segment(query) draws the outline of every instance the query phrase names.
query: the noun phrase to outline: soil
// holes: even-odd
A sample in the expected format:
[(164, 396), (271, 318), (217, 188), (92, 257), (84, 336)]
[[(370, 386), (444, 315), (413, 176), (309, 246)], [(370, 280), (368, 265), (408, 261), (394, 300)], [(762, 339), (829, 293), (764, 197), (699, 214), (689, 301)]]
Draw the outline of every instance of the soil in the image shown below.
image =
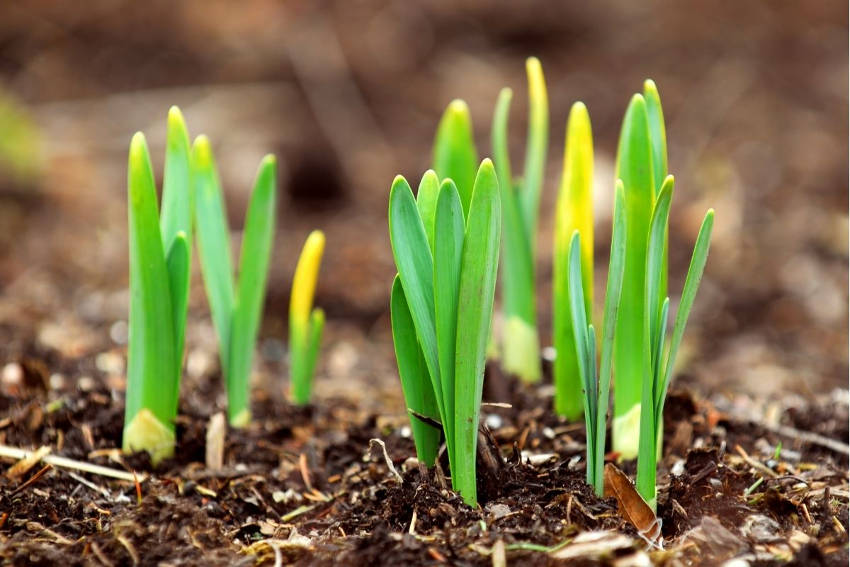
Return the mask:
[[(0, 443), (132, 471), (137, 483), (37, 463), (17, 477), (8, 458), (0, 466), (0, 559), (9, 565), (365, 565), (724, 565), (846, 565), (848, 560), (847, 95), (847, 2), (690, 2), (500, 3), (497, 11), (490, 2), (258, 2), (236, 14), (226, 0), (175, 8), (171, 1), (95, 3), (85, 9), (38, 0), (0, 5), (0, 96), (16, 99), (41, 135), (35, 175), (11, 175), (0, 157)], [(656, 80), (664, 102), (671, 170), (678, 177), (670, 230), (671, 290), (681, 289), (694, 236), (706, 208), (718, 209), (711, 254), (680, 356), (681, 368), (665, 411), (664, 452), (658, 476), (662, 547), (653, 547), (622, 517), (614, 500), (597, 498), (584, 482), (584, 427), (553, 416), (551, 383), (525, 387), (489, 368), (484, 401), (510, 404), (485, 406), (479, 508), (469, 508), (449, 489), (448, 468), (424, 471), (415, 463), (389, 333), (388, 292), (394, 269), (385, 227), (388, 184), (398, 171), (414, 180), (429, 164), (431, 138), (442, 108), (455, 96), (470, 102), (479, 152), (486, 153), (492, 107), (500, 87), (512, 86), (515, 100), (510, 131), (515, 170), (524, 149), (524, 58), (533, 53), (542, 59), (549, 89), (552, 124), (538, 246), (538, 313), (543, 345), (549, 342), (552, 213), (559, 176), (565, 118), (574, 100), (587, 102), (593, 122), (598, 187), (597, 298), (604, 275), (610, 186), (618, 129), (629, 96), (647, 75)], [(153, 469), (145, 455), (121, 455), (127, 312), (126, 148), (133, 131), (144, 129), (161, 176), (167, 107), (180, 104), (193, 136), (204, 131), (216, 146), (236, 251), (254, 166), (270, 150), (281, 158), (280, 215), (254, 375), (254, 422), (245, 430), (227, 430), (221, 471), (206, 465), (207, 428), (212, 415), (226, 407), (209, 313), (197, 264), (193, 269), (176, 457)], [(288, 291), (302, 241), (313, 228), (323, 228), (329, 239), (315, 301), (328, 313), (313, 407), (296, 409), (285, 400)], [(394, 474), (373, 438), (384, 442)], [(617, 465), (634, 479), (634, 462)]]
[[(485, 406), (490, 453), (499, 456), (488, 465), (479, 458), (479, 507), (470, 509), (451, 489), (442, 467), (428, 470), (416, 463), (408, 426), (362, 411), (345, 399), (327, 399), (322, 405), (300, 408), (268, 399), (255, 405), (256, 418), (249, 428), (227, 432), (223, 468), (212, 472), (204, 465), (209, 399), (183, 399), (176, 456), (152, 470), (146, 454), (120, 455), (123, 403), (106, 388), (51, 390), (50, 402), (43, 391), (7, 392), (0, 438), (4, 444), (30, 447), (51, 446), (55, 453), (146, 475), (139, 483), (117, 481), (57, 467), (36, 466), (20, 478), (0, 480), (0, 556), (11, 565), (166, 564), (173, 565), (295, 564), (300, 565), (361, 564), (387, 565), (420, 564), (492, 565), (500, 552), (508, 561), (536, 565), (560, 564), (559, 553), (582, 565), (636, 565), (647, 559), (667, 565), (718, 564), (731, 557), (746, 558), (753, 564), (846, 565), (847, 559), (848, 494), (847, 405), (833, 402), (789, 412), (786, 426), (800, 432), (826, 410), (837, 418), (811, 442), (773, 433), (756, 423), (738, 420), (685, 392), (672, 393), (665, 416), (665, 455), (660, 469), (658, 514), (663, 528), (661, 547), (650, 546), (618, 512), (616, 500), (597, 498), (585, 481), (583, 428), (552, 415), (544, 388), (508, 384), (510, 407)], [(390, 470), (376, 439), (382, 440), (395, 470)], [(838, 451), (824, 445), (824, 439), (838, 441)], [(489, 382), (505, 379), (491, 370)]]

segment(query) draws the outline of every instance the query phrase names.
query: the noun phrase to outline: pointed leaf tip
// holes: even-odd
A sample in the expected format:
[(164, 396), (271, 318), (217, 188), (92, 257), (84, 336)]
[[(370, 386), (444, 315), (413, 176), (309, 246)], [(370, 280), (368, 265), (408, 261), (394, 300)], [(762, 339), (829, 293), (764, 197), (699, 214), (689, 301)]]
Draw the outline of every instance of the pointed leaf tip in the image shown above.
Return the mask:
[(212, 162), (212, 151), (209, 139), (203, 134), (196, 137), (193, 146), (193, 154), (198, 165), (204, 167), (210, 165)]
[(448, 106), (447, 111), (453, 114), (459, 114), (465, 116), (469, 114), (469, 108), (467, 104), (464, 100), (460, 99), (453, 99)]
[(174, 105), (169, 108), (168, 115), (168, 123), (169, 127), (172, 127), (178, 125), (185, 129), (185, 120), (181, 111), (178, 106)]
[(143, 133), (139, 131), (134, 134), (131, 140), (130, 151), (131, 157), (135, 157), (139, 155), (139, 152), (147, 152), (147, 146), (145, 137)]
[(277, 157), (273, 154), (266, 154), (263, 158), (261, 162), (261, 167), (277, 167)]

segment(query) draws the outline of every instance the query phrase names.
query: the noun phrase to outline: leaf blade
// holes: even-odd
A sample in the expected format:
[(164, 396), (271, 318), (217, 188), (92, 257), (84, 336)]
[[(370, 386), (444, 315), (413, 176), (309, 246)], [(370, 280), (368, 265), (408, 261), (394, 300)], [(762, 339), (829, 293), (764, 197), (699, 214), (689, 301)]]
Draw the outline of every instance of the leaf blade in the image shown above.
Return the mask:
[[(173, 453), (176, 380), (174, 325), (167, 268), (163, 250), (153, 172), (145, 139), (141, 133), (136, 133), (131, 142), (128, 163), (128, 208), (130, 283), (130, 312), (129, 316), (130, 340), (128, 347), (127, 386), (123, 442), (124, 450), (147, 450), (155, 461)], [(144, 418), (145, 410), (154, 417), (158, 425), (140, 432), (133, 426), (140, 415)]]
[(229, 350), (232, 320), (235, 297), (233, 281), (233, 264), (231, 256), (229, 230), (226, 219), (225, 208), (215, 163), (209, 140), (204, 136), (199, 136), (195, 141), (192, 150), (192, 176), (195, 187), (195, 219), (199, 256), (205, 287), (214, 325), (219, 341), (219, 350), (222, 372), (226, 374), (229, 370)]
[(230, 342), (228, 382), (228, 413), (231, 424), (238, 426), (245, 425), (250, 419), (250, 374), (252, 359), (262, 313), (275, 230), (276, 202), (276, 158), (268, 154), (260, 164), (246, 215), (240, 257), (240, 263)]
[[(445, 411), (444, 428), (448, 437), (454, 433), (455, 368), (456, 340), (458, 329), (458, 303), (465, 225), (462, 207), (457, 189), (451, 180), (445, 180), (441, 185), (436, 207), (436, 219), (434, 247), (434, 279), (435, 325), (443, 403)], [(453, 443), (449, 449), (450, 462), (454, 462)]]
[(440, 121), (435, 139), (433, 151), (433, 168), (441, 180), (447, 178), (452, 179), (456, 185), (463, 205), (464, 215), (468, 215), (471, 197), (476, 173), (477, 153), (474, 142), (469, 108), (465, 102), (459, 99), (454, 99), (447, 107)]
[(452, 472), (453, 484), (468, 504), (474, 505), (477, 501), (475, 463), (486, 348), (491, 321), (500, 243), (501, 219), (498, 180), (491, 161), (486, 158), (479, 168), (471, 201), (464, 241), (459, 293), (457, 326), (459, 330), (457, 338), (455, 366), (455, 444), (456, 470)]
[[(388, 215), (391, 247), (405, 296), (429, 372), (435, 393), (442, 391), (436, 331), (433, 268), (433, 259), (424, 227), (409, 184), (402, 176), (397, 176), (391, 185)], [(441, 396), (436, 396), (441, 417), (445, 419), (445, 410)]]
[[(418, 340), (415, 328), (404, 293), (400, 279), (397, 274), (393, 283), (391, 295), (391, 323), (394, 348), (405, 401), (408, 408), (413, 411), (439, 421), (439, 411), (429, 373)], [(414, 438), (418, 459), (430, 467), (434, 464), (440, 444), (440, 431), (416, 419), (411, 419), (411, 428)]]
[(553, 376), (556, 387), (555, 400), (556, 412), (570, 419), (577, 419), (581, 414), (581, 384), (578, 378), (578, 363), (572, 346), (574, 329), (570, 314), (568, 257), (572, 232), (578, 230), (581, 235), (581, 265), (584, 295), (584, 308), (587, 320), (591, 320), (593, 296), (593, 216), (592, 205), (593, 143), (589, 115), (585, 106), (578, 101), (572, 107), (567, 124), (562, 177), (556, 205), (555, 237), (553, 257), (553, 335), (557, 356), (553, 365)]

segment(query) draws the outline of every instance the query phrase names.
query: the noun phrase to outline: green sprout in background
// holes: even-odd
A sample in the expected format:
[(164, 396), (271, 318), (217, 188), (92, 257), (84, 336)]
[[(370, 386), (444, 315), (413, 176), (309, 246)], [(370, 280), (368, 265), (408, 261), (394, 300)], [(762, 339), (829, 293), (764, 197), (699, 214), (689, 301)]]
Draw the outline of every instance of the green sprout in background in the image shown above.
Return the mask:
[(149, 153), (143, 134), (136, 133), (131, 141), (128, 166), (128, 208), (130, 276), (130, 337), (128, 349), (127, 388), (123, 437), (123, 448), (127, 451), (148, 451), (154, 464), (173, 455), (175, 442), (175, 426), (182, 364), (191, 261), (192, 187), (189, 160), (189, 138), (180, 110), (173, 106), (169, 112), (161, 218), (158, 212), (156, 189)]
[(589, 323), (588, 294), (585, 286), (586, 276), (582, 268), (585, 256), (581, 241), (580, 230), (576, 229), (571, 237), (568, 261), (568, 309), (573, 322), (571, 326), (576, 331), (571, 334), (574, 355), (583, 391), (582, 397), (587, 435), (586, 449), (587, 459), (587, 482), (593, 486), (598, 496), (602, 497), (604, 488), (603, 473), (611, 375), (614, 337), (622, 283), (626, 244), (625, 199), (622, 183), (618, 182), (616, 186), (608, 277), (605, 297), (600, 366), (597, 374), (596, 337), (593, 324)]
[[(450, 179), (440, 180), (435, 172), (424, 174), (416, 199), (406, 180), (400, 176), (395, 179), (390, 192), (389, 215), (390, 238), (398, 274), (393, 285), (391, 303), (394, 344), (406, 403), (413, 412), (441, 424), (445, 436), (453, 486), (469, 505), (477, 505), (476, 452), (486, 350), (491, 322), (500, 244), (501, 216), (498, 180), (491, 160), (484, 159), (467, 194)], [(428, 465), (434, 463), (439, 445), (439, 432), (426, 430), (427, 425), (414, 416), (413, 430), (419, 458)]]
[(546, 87), (541, 65), (537, 58), (531, 57), (526, 62), (529, 104), (528, 133), (523, 178), (513, 179), (511, 170), (507, 130), (512, 91), (506, 87), (500, 92), (493, 117), (491, 136), (493, 156), (499, 178), (504, 226), (501, 281), (502, 310), (504, 314), (502, 333), (502, 368), (526, 382), (538, 382), (541, 377), (539, 336), (536, 322), (535, 279), (535, 255), (540, 199), (548, 141), (548, 103)]
[(669, 302), (666, 292), (664, 264), (666, 257), (668, 226), (674, 181), (672, 176), (667, 176), (653, 208), (647, 244), (644, 295), (643, 337), (641, 350), (643, 357), (643, 371), (637, 479), (636, 484), (637, 490), (652, 508), (656, 509), (656, 464), (660, 450), (660, 442), (663, 425), (663, 407), (673, 372), (674, 363), (703, 273), (709, 250), (715, 212), (711, 208), (706, 214), (699, 231), (677, 311), (670, 344), (665, 357), (665, 348), (668, 322)]
[[(623, 120), (616, 161), (616, 178), (623, 181), (626, 199), (627, 245), (624, 281), (615, 342), (614, 364), (616, 379), (614, 391), (614, 418), (612, 424), (613, 450), (625, 459), (635, 458), (638, 453), (642, 390), (644, 375), (644, 353), (637, 345), (643, 345), (645, 307), (644, 294), (647, 244), (653, 208), (667, 174), (667, 156), (664, 120), (657, 88), (650, 79), (644, 83), (644, 93), (633, 96)], [(661, 253), (657, 294), (660, 301), (666, 296), (667, 268), (666, 233), (665, 244)]]
[[(570, 263), (568, 259), (573, 231), (578, 231), (580, 235), (580, 261), (584, 299), (583, 306), (586, 321), (592, 320), (593, 288), (593, 200), (592, 196), (593, 176), (593, 146), (590, 118), (584, 103), (576, 102), (572, 107), (567, 124), (562, 178), (556, 205), (555, 230), (553, 261), (553, 342), (557, 354), (553, 366), (553, 379), (555, 386), (555, 413), (574, 421), (581, 415), (583, 394), (579, 363), (582, 355), (577, 355), (573, 345), (575, 336), (571, 306), (569, 278)], [(605, 409), (609, 405), (606, 398)]]
[(250, 373), (253, 353), (261, 317), (274, 232), (275, 218), (276, 159), (270, 155), (263, 158), (258, 171), (245, 220), (240, 257), (238, 281), (234, 283), (229, 234), (221, 188), (209, 140), (200, 135), (195, 141), (192, 151), (193, 176), (196, 189), (195, 212), (196, 216), (200, 262), (215, 329), (218, 335), (221, 366), (227, 387), (229, 423), (236, 427), (242, 427), (250, 423)]
[(313, 308), (313, 302), (325, 241), (324, 233), (316, 229), (307, 238), (297, 264), (293, 281), (290, 302), (289, 331), (292, 400), (298, 405), (307, 405), (312, 397), (313, 377), (320, 346), (325, 317), (321, 308)]
[[(434, 143), (432, 166), (439, 179), (450, 179), (454, 182), (464, 207), (464, 214), (467, 215), (478, 162), (478, 156), (473, 137), (473, 131), (469, 108), (465, 101), (456, 98), (448, 105), (439, 123)], [(427, 207), (436, 205), (436, 193), (433, 199), (428, 199), (423, 213), (432, 223), (434, 210)]]

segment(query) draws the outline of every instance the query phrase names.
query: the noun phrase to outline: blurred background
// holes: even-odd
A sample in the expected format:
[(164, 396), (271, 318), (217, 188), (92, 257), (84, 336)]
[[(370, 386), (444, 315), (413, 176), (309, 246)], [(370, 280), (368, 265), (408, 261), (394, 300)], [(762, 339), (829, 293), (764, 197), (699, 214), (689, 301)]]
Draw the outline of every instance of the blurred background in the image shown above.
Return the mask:
[[(289, 289), (298, 253), (310, 229), (323, 228), (329, 240), (316, 298), (329, 317), (317, 381), (318, 395), (354, 396), (377, 408), (402, 410), (389, 333), (388, 292), (394, 271), (386, 227), (387, 194), (396, 172), (414, 180), (430, 165), (430, 145), (441, 112), (452, 98), (464, 98), (471, 106), (479, 153), (488, 156), (491, 113), (501, 86), (515, 89), (510, 131), (515, 170), (524, 152), (526, 105), (524, 59), (533, 54), (541, 59), (549, 88), (551, 127), (539, 241), (539, 312), (544, 344), (549, 342), (552, 220), (569, 106), (578, 99), (588, 104), (593, 126), (598, 194), (597, 285), (605, 274), (615, 145), (627, 101), (649, 76), (659, 85), (666, 118), (671, 172), (678, 178), (671, 223), (671, 290), (678, 295), (700, 221), (708, 206), (718, 210), (714, 239), (705, 279), (690, 323), (679, 382), (699, 392), (768, 397), (783, 391), (807, 397), (847, 385), (848, 358), (848, 6), (844, 0), (771, 2), (698, 0), (693, 2), (608, 0), (597, 2), (426, 0), (197, 2), (97, 0), (81, 4), (11, 0), (0, 6), (0, 365), (20, 364), (28, 381), (49, 387), (88, 386), (100, 380), (123, 388), (127, 306), (126, 153), (132, 132), (146, 132), (158, 178), (162, 170), (167, 109), (174, 103), (183, 109), (192, 136), (205, 132), (212, 140), (219, 164), (236, 248), (255, 169), (265, 152), (281, 159), (279, 224), (257, 363), (260, 392), (281, 397), (288, 382), (285, 360)], [(215, 341), (199, 271), (195, 268), (188, 333), (187, 378), (199, 387), (219, 389)]]

